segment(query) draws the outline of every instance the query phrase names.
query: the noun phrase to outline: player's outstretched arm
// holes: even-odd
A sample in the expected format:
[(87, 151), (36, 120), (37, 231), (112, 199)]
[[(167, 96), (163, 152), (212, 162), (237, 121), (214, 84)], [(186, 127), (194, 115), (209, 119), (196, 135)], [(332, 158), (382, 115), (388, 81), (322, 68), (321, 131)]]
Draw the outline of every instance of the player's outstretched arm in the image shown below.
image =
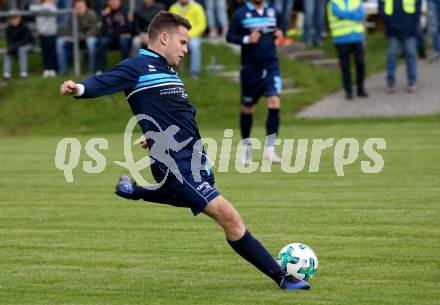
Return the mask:
[(63, 82), (60, 87), (60, 91), (61, 95), (68, 96), (74, 96), (78, 94), (80, 90), (80, 87), (75, 82), (71, 80), (66, 80), (68, 81)]
[(92, 76), (77, 83), (71, 80), (68, 80), (63, 83), (60, 88), (60, 94), (67, 96), (73, 96), (80, 99), (87, 98), (93, 98), (118, 92), (132, 89), (137, 85), (139, 77), (139, 72), (134, 66), (133, 58), (131, 58), (123, 61), (116, 66), (97, 76)]

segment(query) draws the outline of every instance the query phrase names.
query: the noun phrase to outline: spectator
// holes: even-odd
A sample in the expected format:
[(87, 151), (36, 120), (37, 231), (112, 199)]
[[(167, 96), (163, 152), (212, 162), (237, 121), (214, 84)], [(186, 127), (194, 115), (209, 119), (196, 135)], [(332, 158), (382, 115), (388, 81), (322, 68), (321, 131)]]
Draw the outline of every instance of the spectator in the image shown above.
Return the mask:
[[(68, 9), (72, 8), (72, 0), (56, 0), (56, 7), (59, 9)], [(65, 29), (67, 28), (67, 24), (69, 19), (69, 15), (65, 14), (63, 14), (58, 16), (58, 20), (59, 24), (60, 27)]]
[(190, 72), (193, 79), (198, 79), (200, 73), (201, 67), (201, 36), (206, 29), (206, 16), (203, 7), (198, 3), (192, 0), (180, 0), (171, 6), (170, 11), (184, 17), (189, 21), (193, 28), (189, 32), (189, 36), (190, 68)]
[(11, 77), (12, 57), (18, 57), (19, 64), (20, 68), (20, 77), (25, 78), (28, 76), (28, 61), (27, 54), (32, 48), (34, 41), (32, 34), (30, 30), (21, 17), (17, 15), (13, 15), (15, 11), (11, 11), (11, 15), (9, 18), (8, 25), (6, 28), (6, 33), (7, 51), (4, 57), (3, 70), (3, 78), (8, 81)]
[(209, 34), (210, 38), (215, 38), (218, 34), (220, 29), (222, 36), (226, 35), (227, 31), (228, 22), (227, 15), (227, 5), (226, 0), (206, 0), (206, 10), (208, 22)]
[(387, 91), (391, 94), (395, 92), (395, 72), (399, 55), (399, 49), (403, 45), (405, 59), (407, 70), (407, 92), (412, 93), (417, 90), (416, 84), (417, 78), (417, 67), (416, 34), (421, 12), (421, 0), (380, 0), (379, 5), (379, 12), (384, 21), (388, 45), (387, 64)]
[(156, 2), (160, 3), (160, 4), (164, 5), (165, 9), (168, 10), (169, 10), (169, 9), (174, 2), (174, 0), (157, 0)]
[(322, 33), (324, 29), (325, 23), (325, 14), (326, 0), (305, 0), (303, 4), (304, 6), (304, 41), (308, 47), (315, 45), (320, 46), (322, 43)]
[(416, 43), (417, 51), (419, 58), (424, 59), (426, 58), (426, 48), (425, 37), (420, 20), (417, 25), (416, 36)]
[(99, 40), (98, 67), (99, 72), (106, 70), (107, 60), (107, 53), (108, 49), (119, 49), (123, 59), (129, 57), (131, 39), (132, 23), (129, 19), (128, 15), (120, 0), (108, 0), (108, 6), (103, 10), (101, 36)]
[(279, 45), (288, 45), (292, 43), (293, 42), (290, 38), (286, 36), (287, 32), (287, 28), (290, 22), (292, 12), (295, 2), (295, 0), (274, 0), (273, 3), (275, 8), (278, 12), (280, 15), (281, 19), (281, 23), (280, 28), (284, 35), (284, 37), (280, 39), (276, 40), (276, 44)]
[(353, 99), (353, 95), (351, 73), (350, 63), (352, 54), (354, 56), (356, 68), (356, 73), (357, 93), (359, 97), (369, 97), (364, 87), (364, 76), (365, 72), (364, 57), (364, 35), (365, 29), (363, 23), (365, 16), (364, 8), (361, 0), (331, 0), (328, 5), (328, 12), (330, 29), (336, 49), (338, 53), (339, 61), (342, 74), (343, 85), (345, 92), (346, 99), (350, 100)]
[(134, 15), (135, 31), (136, 35), (133, 39), (132, 46), (132, 53), (136, 55), (141, 47), (148, 45), (148, 33), (147, 33), (149, 25), (154, 17), (160, 10), (164, 10), (165, 8), (161, 3), (157, 3), (153, 0), (143, 0), (142, 4), (136, 11)]
[[(54, 0), (42, 0), (40, 4), (33, 4), (30, 6), (30, 10), (41, 14), (36, 17), (36, 24), (37, 30), (39, 34), (40, 43), (42, 51), (43, 65), (44, 66), (43, 77), (52, 77), (56, 76), (56, 67), (57, 63), (56, 56), (56, 49), (57, 29), (58, 31), (57, 23), (57, 19), (56, 15), (50, 15), (50, 13), (53, 13), (57, 11), (57, 9), (54, 3)], [(49, 13), (49, 15), (45, 14)]]
[(104, 10), (106, 2), (105, 0), (88, 0), (87, 3), (88, 3), (88, 7), (94, 11), (97, 15), (99, 17), (103, 16), (102, 15), (102, 11)]
[[(77, 14), (78, 22), (78, 36), (80, 47), (84, 48), (85, 47), (87, 51), (88, 67), (88, 73), (92, 75), (95, 71), (96, 54), (97, 34), (97, 25), (98, 19), (96, 14), (93, 10), (88, 8), (87, 5), (86, 0), (76, 0), (75, 3), (74, 8)], [(72, 29), (69, 22), (66, 36), (57, 37), (57, 53), (59, 73), (63, 75), (67, 73), (68, 64), (73, 44)]]
[(432, 40), (433, 45), (434, 53), (430, 59), (430, 63), (436, 61), (440, 59), (440, 0), (428, 0), (428, 10), (430, 29)]

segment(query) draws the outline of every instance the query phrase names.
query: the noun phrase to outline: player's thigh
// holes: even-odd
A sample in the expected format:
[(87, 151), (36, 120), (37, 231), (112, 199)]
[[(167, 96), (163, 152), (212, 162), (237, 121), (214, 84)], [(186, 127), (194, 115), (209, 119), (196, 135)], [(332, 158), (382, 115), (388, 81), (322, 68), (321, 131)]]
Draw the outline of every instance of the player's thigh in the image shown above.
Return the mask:
[(264, 77), (263, 93), (266, 98), (271, 97), (278, 97), (278, 100), (281, 94), (282, 88), (282, 80), (279, 71), (278, 67), (274, 67), (267, 70), (267, 72), (265, 78)]
[(219, 195), (207, 204), (203, 212), (212, 218), (222, 226), (228, 226), (233, 225), (237, 226), (244, 225), (239, 214), (230, 202), (226, 200), (223, 196)]
[(195, 179), (192, 173), (181, 174), (181, 181), (175, 177), (173, 184), (169, 189), (177, 198), (179, 203), (188, 207), (192, 210), (193, 214), (196, 215), (203, 211), (210, 201), (219, 196), (219, 193), (214, 186), (214, 178), (212, 174), (208, 177), (203, 177), (203, 176), (199, 179)]
[(246, 107), (250, 107), (256, 104), (260, 98), (263, 94), (264, 84), (264, 71), (259, 69), (249, 68), (242, 68), (240, 71), (241, 100), (242, 105)]

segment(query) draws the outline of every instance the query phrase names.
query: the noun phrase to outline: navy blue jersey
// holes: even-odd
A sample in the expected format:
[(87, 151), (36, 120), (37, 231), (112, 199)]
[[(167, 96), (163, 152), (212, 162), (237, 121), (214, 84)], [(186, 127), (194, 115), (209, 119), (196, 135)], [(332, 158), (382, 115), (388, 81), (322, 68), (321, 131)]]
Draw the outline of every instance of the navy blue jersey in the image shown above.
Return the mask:
[[(263, 69), (275, 64), (277, 64), (278, 60), (276, 48), (274, 41), (274, 33), (277, 28), (279, 28), (280, 22), (279, 15), (275, 9), (265, 4), (263, 14), (261, 15), (255, 10), (253, 4), (247, 2), (244, 6), (238, 9), (234, 14), (232, 18), (229, 30), (227, 34), (227, 41), (233, 43), (242, 45), (241, 59), (242, 67), (246, 68), (250, 67)], [(258, 31), (262, 34), (258, 43), (254, 44), (247, 44), (245, 37), (251, 34), (254, 31)]]
[[(178, 75), (162, 56), (150, 50), (141, 49), (138, 56), (126, 59), (113, 68), (98, 76), (90, 77), (80, 82), (85, 88), (84, 94), (78, 98), (92, 98), (117, 92), (124, 91), (134, 115), (145, 114), (153, 118), (164, 132), (171, 125), (179, 126), (179, 131), (174, 135), (174, 139), (180, 143), (192, 138), (183, 148), (176, 152), (169, 149), (169, 155), (175, 160), (181, 171), (191, 170), (191, 159), (195, 142), (201, 138), (195, 119), (196, 111), (194, 106), (190, 103), (184, 86)], [(156, 132), (160, 131), (153, 121), (141, 120), (139, 124), (144, 134), (151, 131)], [(147, 141), (150, 149), (155, 142), (149, 138)], [(205, 158), (202, 154), (202, 162), (205, 162)]]

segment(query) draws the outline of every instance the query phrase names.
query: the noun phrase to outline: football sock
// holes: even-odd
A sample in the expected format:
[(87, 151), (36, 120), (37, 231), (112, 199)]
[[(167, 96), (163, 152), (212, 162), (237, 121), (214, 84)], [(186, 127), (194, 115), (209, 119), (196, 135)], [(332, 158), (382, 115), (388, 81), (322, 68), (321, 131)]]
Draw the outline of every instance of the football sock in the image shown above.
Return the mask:
[(242, 238), (236, 241), (228, 241), (229, 245), (241, 256), (257, 268), (262, 272), (271, 278), (279, 285), (282, 278), (285, 274), (275, 260), (259, 241), (255, 238), (252, 235), (249, 231), (247, 231)]
[(240, 123), (241, 133), (242, 139), (248, 139), (250, 136), (251, 129), (253, 121), (253, 114), (246, 114), (242, 112), (241, 113), (240, 119)]
[(275, 145), (276, 136), (278, 133), (280, 121), (279, 116), (279, 109), (269, 109), (266, 123), (266, 127), (267, 141), (266, 146), (270, 147)]

